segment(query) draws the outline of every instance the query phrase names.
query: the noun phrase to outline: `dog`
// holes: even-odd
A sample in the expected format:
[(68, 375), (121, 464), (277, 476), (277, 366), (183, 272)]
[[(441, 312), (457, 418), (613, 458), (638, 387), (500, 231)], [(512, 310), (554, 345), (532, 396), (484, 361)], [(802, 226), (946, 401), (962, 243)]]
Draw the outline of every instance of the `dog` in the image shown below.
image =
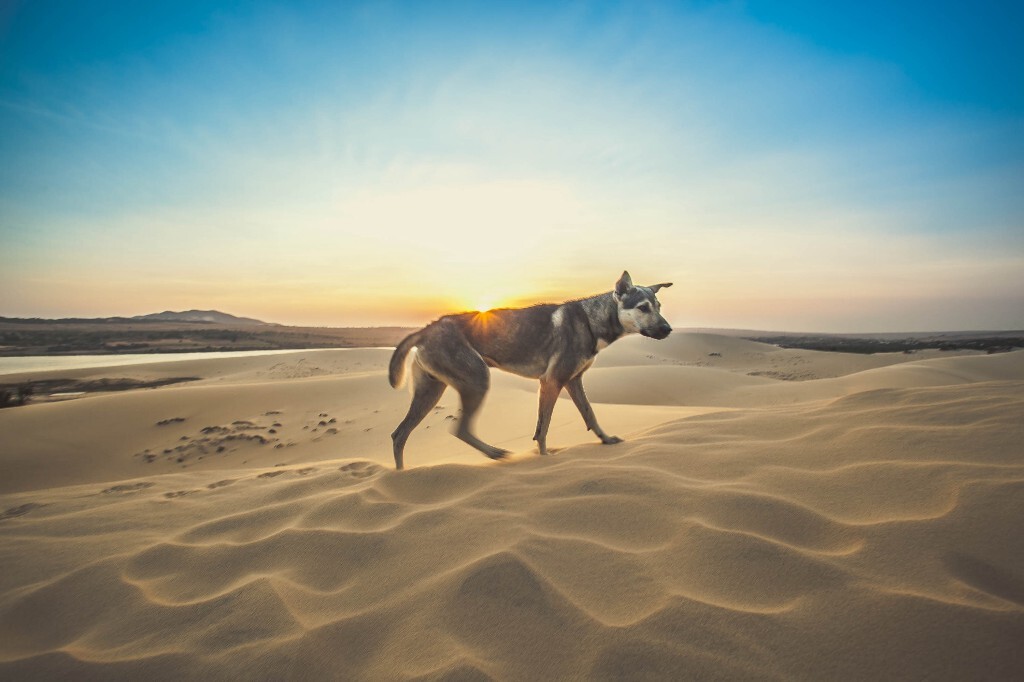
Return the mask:
[(414, 396), (407, 415), (391, 435), (396, 469), (404, 469), (404, 448), (412, 431), (434, 408), (448, 385), (456, 389), (461, 399), (461, 414), (453, 434), (491, 459), (501, 459), (510, 453), (481, 441), (473, 432), (474, 420), (489, 388), (490, 366), (540, 381), (538, 421), (534, 437), (541, 455), (548, 455), (546, 438), (553, 409), (560, 393), (564, 387), (580, 412), (587, 428), (605, 444), (622, 443), (622, 439), (607, 434), (599, 425), (583, 388), (582, 375), (592, 364), (598, 352), (626, 334), (638, 333), (654, 339), (665, 339), (673, 330), (661, 314), (656, 292), (673, 284), (661, 283), (647, 287), (634, 285), (628, 272), (623, 272), (613, 291), (560, 304), (541, 304), (523, 308), (510, 308), (446, 315), (404, 338), (395, 349), (389, 364), (389, 382), (394, 389), (403, 385), (407, 356), (414, 347), (417, 351), (411, 363)]

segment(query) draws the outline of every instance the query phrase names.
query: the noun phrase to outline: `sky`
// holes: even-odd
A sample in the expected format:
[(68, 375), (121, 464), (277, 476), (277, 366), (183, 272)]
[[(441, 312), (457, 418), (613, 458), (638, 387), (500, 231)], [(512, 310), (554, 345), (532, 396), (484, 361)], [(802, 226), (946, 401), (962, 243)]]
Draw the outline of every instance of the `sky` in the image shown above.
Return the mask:
[(567, 300), (610, 290), (625, 268), (639, 284), (675, 282), (658, 295), (673, 326), (845, 332), (1024, 329), (1024, 3), (983, 1), (513, 2), (72, 2), (0, 0), (0, 317), (97, 317), (199, 308), (290, 324), (325, 326), (419, 325), (450, 311)]

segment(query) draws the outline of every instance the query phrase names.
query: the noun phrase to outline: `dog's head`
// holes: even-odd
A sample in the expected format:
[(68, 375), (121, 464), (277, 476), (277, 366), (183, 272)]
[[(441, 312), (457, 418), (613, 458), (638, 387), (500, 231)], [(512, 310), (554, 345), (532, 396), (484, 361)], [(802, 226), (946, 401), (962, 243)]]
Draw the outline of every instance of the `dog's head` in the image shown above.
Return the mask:
[(638, 333), (654, 339), (664, 339), (671, 333), (672, 328), (660, 313), (661, 306), (656, 297), (656, 292), (662, 288), (670, 287), (673, 283), (662, 283), (649, 286), (634, 286), (628, 272), (624, 272), (614, 287), (613, 297), (618, 307), (618, 315), (620, 322), (627, 333)]

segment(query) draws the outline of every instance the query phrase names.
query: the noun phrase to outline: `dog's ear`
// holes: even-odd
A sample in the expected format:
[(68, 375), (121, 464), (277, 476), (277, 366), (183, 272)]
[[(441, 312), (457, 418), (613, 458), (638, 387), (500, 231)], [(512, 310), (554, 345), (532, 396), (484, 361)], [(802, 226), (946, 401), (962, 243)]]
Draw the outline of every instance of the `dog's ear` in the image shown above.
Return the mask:
[(662, 288), (672, 287), (672, 282), (667, 283), (661, 283), (653, 285), (649, 287), (653, 293), (655, 293)]
[(615, 286), (615, 293), (620, 296), (624, 295), (634, 288), (634, 286), (628, 271), (624, 271), (622, 275)]

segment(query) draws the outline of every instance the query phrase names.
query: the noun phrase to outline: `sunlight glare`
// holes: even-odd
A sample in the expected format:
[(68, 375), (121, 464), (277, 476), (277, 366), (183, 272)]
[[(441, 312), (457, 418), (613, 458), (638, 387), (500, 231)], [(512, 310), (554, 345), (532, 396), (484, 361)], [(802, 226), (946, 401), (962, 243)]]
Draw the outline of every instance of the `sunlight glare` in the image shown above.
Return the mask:
[(481, 312), (487, 312), (499, 307), (494, 297), (478, 297), (475, 303), (468, 308), (471, 310)]

